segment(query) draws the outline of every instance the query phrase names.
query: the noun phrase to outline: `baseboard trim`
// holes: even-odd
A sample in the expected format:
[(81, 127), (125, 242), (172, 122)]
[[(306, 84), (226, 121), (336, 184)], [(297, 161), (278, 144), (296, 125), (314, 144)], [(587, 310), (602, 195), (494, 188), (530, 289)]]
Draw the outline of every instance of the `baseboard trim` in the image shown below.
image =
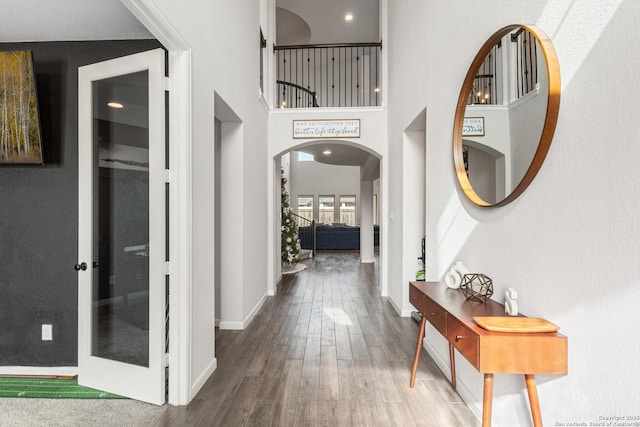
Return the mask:
[(392, 297), (388, 296), (386, 296), (386, 298), (390, 303), (393, 307), (394, 309), (400, 317), (410, 317), (413, 310), (411, 310), (401, 309), (396, 303)]
[(266, 301), (268, 297), (268, 293), (265, 293), (258, 303), (256, 304), (252, 310), (247, 316), (244, 321), (244, 327), (247, 327), (254, 319), (256, 315), (260, 310)]
[(277, 290), (278, 288), (281, 284), (283, 277), (282, 273), (281, 275), (280, 273), (275, 279), (273, 283), (272, 287), (269, 291), (270, 296), (274, 296), (277, 294)]
[(191, 390), (191, 401), (204, 385), (209, 378), (217, 368), (217, 360), (215, 357), (206, 369), (198, 378), (192, 385)]
[(35, 376), (74, 376), (78, 375), (78, 367), (69, 366), (61, 367), (42, 367), (20, 366), (0, 366), (0, 375), (22, 375), (26, 376), (30, 375)]
[(243, 330), (248, 327), (264, 304), (269, 295), (268, 291), (254, 307), (251, 312), (247, 315), (243, 321), (218, 321), (219, 329), (224, 330)]
[(416, 310), (401, 310), (400, 315), (402, 317), (411, 317), (412, 312)]
[(220, 321), (218, 326), (220, 330), (243, 330), (244, 326), (243, 322), (235, 321)]
[(386, 297), (387, 300), (392, 306), (398, 315), (401, 315), (402, 310), (401, 310), (395, 302), (393, 298), (389, 296)]
[[(460, 396), (474, 414), (478, 420), (482, 420), (482, 407), (478, 403), (469, 389), (462, 380), (460, 376), (456, 376), (456, 390)], [(445, 376), (451, 381), (451, 372), (449, 359), (445, 360), (431, 343), (426, 338), (423, 342), (424, 348)]]

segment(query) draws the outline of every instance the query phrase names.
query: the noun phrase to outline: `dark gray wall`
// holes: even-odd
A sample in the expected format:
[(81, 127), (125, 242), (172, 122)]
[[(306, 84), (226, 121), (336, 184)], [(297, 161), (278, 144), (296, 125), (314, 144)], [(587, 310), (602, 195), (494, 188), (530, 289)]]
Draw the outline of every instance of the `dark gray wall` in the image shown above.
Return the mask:
[[(0, 50), (32, 50), (37, 84), (45, 166), (0, 166), (0, 365), (43, 366), (77, 366), (77, 274), (72, 267), (77, 263), (78, 218), (77, 95), (77, 67), (162, 46), (156, 40), (128, 41), (17, 43), (0, 43)], [(53, 324), (53, 341), (41, 341), (41, 324)]]

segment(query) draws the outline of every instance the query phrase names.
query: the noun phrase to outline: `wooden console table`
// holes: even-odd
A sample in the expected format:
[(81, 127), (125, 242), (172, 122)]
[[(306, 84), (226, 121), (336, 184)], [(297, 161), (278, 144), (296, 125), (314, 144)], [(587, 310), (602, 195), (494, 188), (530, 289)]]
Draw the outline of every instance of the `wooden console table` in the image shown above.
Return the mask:
[(409, 387), (413, 388), (427, 320), (449, 341), (449, 349), (452, 387), (456, 388), (454, 353), (456, 348), (479, 372), (484, 373), (483, 408), (482, 427), (490, 427), (491, 419), (494, 373), (524, 374), (534, 426), (542, 426), (542, 422), (535, 378), (535, 374), (553, 374), (564, 375), (568, 372), (567, 337), (556, 332), (538, 333), (517, 333), (491, 332), (479, 327), (472, 317), (485, 316), (505, 316), (504, 306), (492, 300), (483, 303), (468, 301), (460, 291), (451, 289), (438, 282), (410, 282), (410, 301), (422, 315)]

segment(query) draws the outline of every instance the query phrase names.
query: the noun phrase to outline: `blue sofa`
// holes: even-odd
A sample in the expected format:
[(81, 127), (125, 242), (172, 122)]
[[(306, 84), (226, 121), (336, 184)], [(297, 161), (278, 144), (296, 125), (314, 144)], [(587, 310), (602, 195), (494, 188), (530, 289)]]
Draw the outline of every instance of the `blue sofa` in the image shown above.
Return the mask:
[[(316, 249), (321, 250), (360, 250), (360, 226), (335, 225), (335, 226), (330, 225), (320, 224), (316, 226)], [(312, 237), (311, 230), (311, 227), (299, 227), (299, 234), (302, 248), (311, 248), (311, 241)], [(379, 229), (378, 225), (374, 225), (374, 245), (379, 245)]]

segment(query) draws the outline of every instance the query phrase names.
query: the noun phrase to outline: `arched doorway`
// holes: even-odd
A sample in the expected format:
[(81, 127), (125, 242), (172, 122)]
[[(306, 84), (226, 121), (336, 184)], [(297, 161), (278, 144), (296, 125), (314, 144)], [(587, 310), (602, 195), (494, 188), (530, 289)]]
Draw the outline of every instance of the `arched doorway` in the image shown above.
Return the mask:
[[(316, 242), (319, 250), (359, 250), (361, 263), (373, 263), (380, 258), (382, 243), (382, 225), (379, 220), (382, 216), (381, 172), (382, 156), (373, 150), (360, 144), (351, 141), (334, 139), (311, 140), (291, 147), (273, 156), (274, 195), (274, 213), (273, 217), (274, 243), (274, 263), (276, 283), (280, 276), (280, 174), (282, 169), (288, 180), (287, 189), (290, 196), (290, 204), (293, 211), (301, 217), (314, 220), (317, 224)], [(276, 293), (274, 283), (271, 293)]]

